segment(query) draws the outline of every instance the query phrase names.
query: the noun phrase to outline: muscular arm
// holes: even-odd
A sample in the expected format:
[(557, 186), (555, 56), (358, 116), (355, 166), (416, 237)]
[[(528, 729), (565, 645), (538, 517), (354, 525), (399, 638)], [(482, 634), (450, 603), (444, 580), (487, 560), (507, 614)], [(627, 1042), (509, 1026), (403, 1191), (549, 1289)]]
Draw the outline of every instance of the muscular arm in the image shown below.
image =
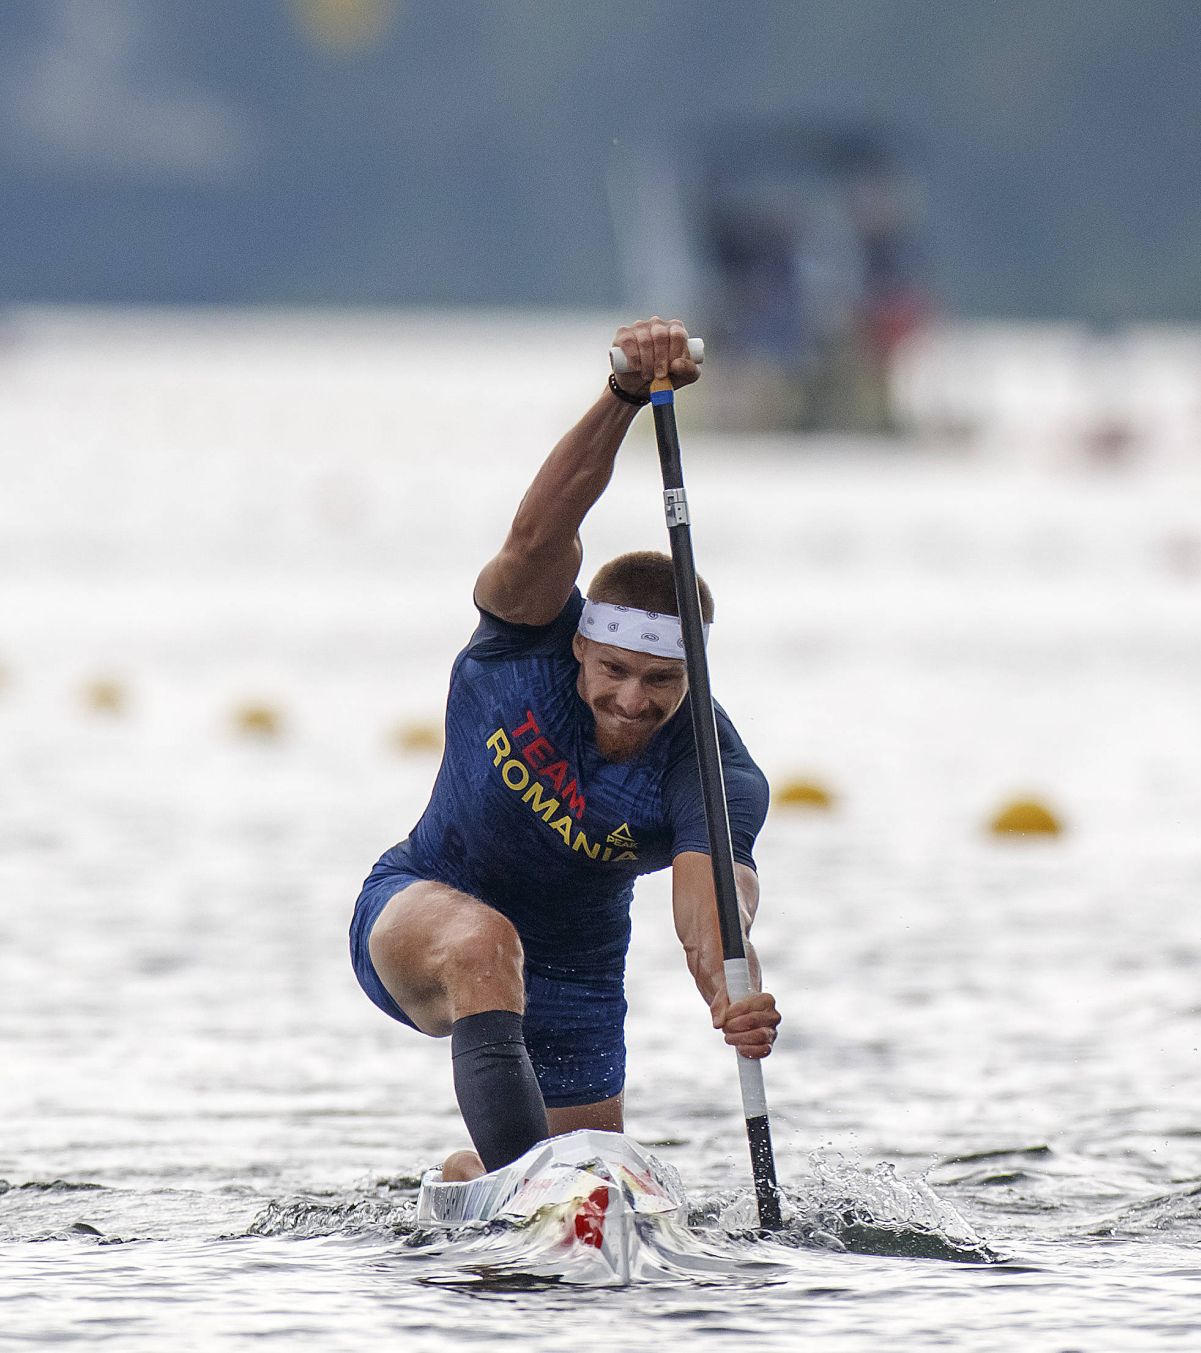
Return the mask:
[[(714, 1026), (723, 1030), (726, 1040), (746, 1056), (763, 1057), (769, 1054), (780, 1019), (772, 995), (758, 991), (761, 975), (757, 956), (748, 938), (746, 949), (755, 994), (731, 1005), (727, 996), (710, 856), (699, 852), (681, 852), (673, 861), (673, 917), (692, 977), (712, 1013)], [(751, 867), (735, 863), (735, 879), (744, 933), (749, 933), (759, 900), (758, 876)]]
[(610, 481), (617, 451), (638, 409), (622, 403), (606, 390), (584, 417), (561, 439), (538, 472), (522, 500), (501, 551), (483, 569), (475, 586), (475, 601), (482, 609), (513, 623), (536, 625), (549, 623), (560, 613), (574, 585), (583, 556), (578, 527)]
[[(608, 485), (619, 447), (638, 409), (605, 392), (581, 420), (562, 438), (541, 467), (521, 503), (500, 553), (483, 568), (475, 587), (475, 601), (481, 608), (511, 623), (534, 625), (547, 624), (560, 613), (573, 587), (582, 561), (581, 522)], [(676, 388), (697, 380), (698, 368), (687, 353), (687, 331), (682, 323), (654, 318), (618, 329), (614, 342), (626, 352), (631, 371), (617, 380), (628, 393), (644, 395), (653, 376), (669, 377)]]

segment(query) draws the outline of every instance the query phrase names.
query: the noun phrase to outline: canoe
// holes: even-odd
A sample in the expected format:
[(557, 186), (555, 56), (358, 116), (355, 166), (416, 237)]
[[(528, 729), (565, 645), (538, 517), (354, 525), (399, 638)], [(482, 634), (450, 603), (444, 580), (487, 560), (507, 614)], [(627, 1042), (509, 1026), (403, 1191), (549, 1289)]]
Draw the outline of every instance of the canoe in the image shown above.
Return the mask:
[(536, 1233), (533, 1249), (558, 1255), (568, 1268), (599, 1281), (626, 1283), (638, 1276), (647, 1246), (654, 1253), (667, 1241), (669, 1249), (676, 1250), (687, 1220), (687, 1202), (676, 1173), (643, 1149), (634, 1139), (619, 1133), (585, 1130), (546, 1140), (509, 1165), (470, 1182), (444, 1182), (439, 1168), (428, 1170), (421, 1180), (416, 1218), (419, 1225), (450, 1228), (479, 1227), (499, 1222)]

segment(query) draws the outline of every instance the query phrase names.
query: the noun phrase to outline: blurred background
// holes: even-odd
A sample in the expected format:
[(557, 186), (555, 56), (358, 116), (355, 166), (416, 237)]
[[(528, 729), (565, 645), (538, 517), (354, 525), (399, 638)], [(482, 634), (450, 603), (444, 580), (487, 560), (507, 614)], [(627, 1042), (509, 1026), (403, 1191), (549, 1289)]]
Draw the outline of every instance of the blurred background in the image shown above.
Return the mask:
[[(710, 418), (735, 426), (886, 431), (933, 424), (953, 434), (1015, 414), (1006, 400), (1066, 421), (1101, 454), (1124, 455), (1155, 417), (1126, 386), (1152, 380), (1145, 367), (1196, 369), (1196, 348), (1146, 328), (1197, 322), (1201, 207), (1196, 189), (1201, 21), (1190, 1), (1064, 0), (1054, 5), (872, 0), (751, 0), (735, 9), (660, 0), (629, 7), (410, 0), (273, 0), (257, 5), (139, 0), (11, 0), (0, 15), (0, 167), (5, 179), (0, 304), (171, 307), (533, 307), (672, 310), (708, 334), (723, 359), (705, 393)], [(1022, 396), (997, 387), (996, 326), (1040, 322), (1023, 365), (1004, 363)]]
[[(679, 400), (699, 565), (718, 596), (714, 686), (774, 784), (759, 858), (773, 898), (757, 927), (766, 966), (797, 1007), (772, 1074), (784, 1126), (892, 1156), (1049, 1137), (1099, 1104), (1161, 1105), (1195, 1079), (1197, 822), (1201, 816), (1201, 12), (1194, 0), (765, 0), (568, 4), (550, 0), (4, 0), (0, 17), (0, 1016), (10, 1103), (0, 1177), (204, 1181), (359, 1178), (386, 1160), (419, 1166), (457, 1133), (443, 1048), (401, 1035), (353, 986), (344, 934), (360, 879), (421, 813), (437, 765), (447, 670), (475, 624), (470, 588), (546, 450), (602, 390), (614, 326), (649, 311), (678, 314), (710, 343), (702, 381)], [(682, 1086), (664, 1028), (710, 1036), (669, 932), (665, 883), (650, 879), (636, 904), (630, 1105), (634, 1131), (695, 1132), (680, 1167), (718, 1177), (740, 1126), (697, 1113), (731, 1101), (727, 1061), (694, 1051)], [(586, 529), (585, 579), (610, 554), (664, 541), (652, 432), (640, 420)], [(436, 1087), (418, 1107), (396, 1090), (401, 1045), (407, 1082)], [(1047, 1080), (1031, 1079), (1029, 1047), (1041, 1047)]]

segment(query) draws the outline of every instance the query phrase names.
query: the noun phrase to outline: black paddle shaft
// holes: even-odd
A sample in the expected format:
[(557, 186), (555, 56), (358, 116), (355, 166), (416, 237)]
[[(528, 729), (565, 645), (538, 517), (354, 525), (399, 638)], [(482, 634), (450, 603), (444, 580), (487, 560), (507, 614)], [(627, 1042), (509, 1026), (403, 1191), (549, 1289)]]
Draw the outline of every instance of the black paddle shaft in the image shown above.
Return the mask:
[(726, 960), (746, 957), (734, 871), (733, 853), (715, 713), (705, 649), (702, 615), (673, 403), (656, 403), (653, 412), (664, 490), (676, 593), (683, 636), (693, 725), (716, 893), (723, 956)]
[[(746, 974), (746, 955), (734, 869), (734, 861), (714, 706), (705, 651), (702, 616), (672, 392), (669, 381), (652, 384), (653, 409), (677, 599), (684, 645), (693, 725), (710, 850), (724, 960), (728, 986), (732, 960)], [(761, 1065), (737, 1054), (760, 1225), (765, 1230), (780, 1229), (782, 1219)]]

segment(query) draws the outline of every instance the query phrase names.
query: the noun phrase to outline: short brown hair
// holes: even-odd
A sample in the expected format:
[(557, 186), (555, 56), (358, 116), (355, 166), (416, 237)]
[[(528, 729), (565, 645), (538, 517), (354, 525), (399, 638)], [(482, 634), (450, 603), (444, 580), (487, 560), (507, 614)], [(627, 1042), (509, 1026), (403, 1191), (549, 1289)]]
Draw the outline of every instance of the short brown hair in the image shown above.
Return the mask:
[[(635, 551), (618, 556), (601, 567), (593, 578), (588, 591), (589, 600), (627, 606), (662, 614), (679, 616), (672, 561), (669, 555), (658, 551)], [(703, 623), (711, 623), (714, 615), (713, 597), (707, 583), (697, 576)]]

